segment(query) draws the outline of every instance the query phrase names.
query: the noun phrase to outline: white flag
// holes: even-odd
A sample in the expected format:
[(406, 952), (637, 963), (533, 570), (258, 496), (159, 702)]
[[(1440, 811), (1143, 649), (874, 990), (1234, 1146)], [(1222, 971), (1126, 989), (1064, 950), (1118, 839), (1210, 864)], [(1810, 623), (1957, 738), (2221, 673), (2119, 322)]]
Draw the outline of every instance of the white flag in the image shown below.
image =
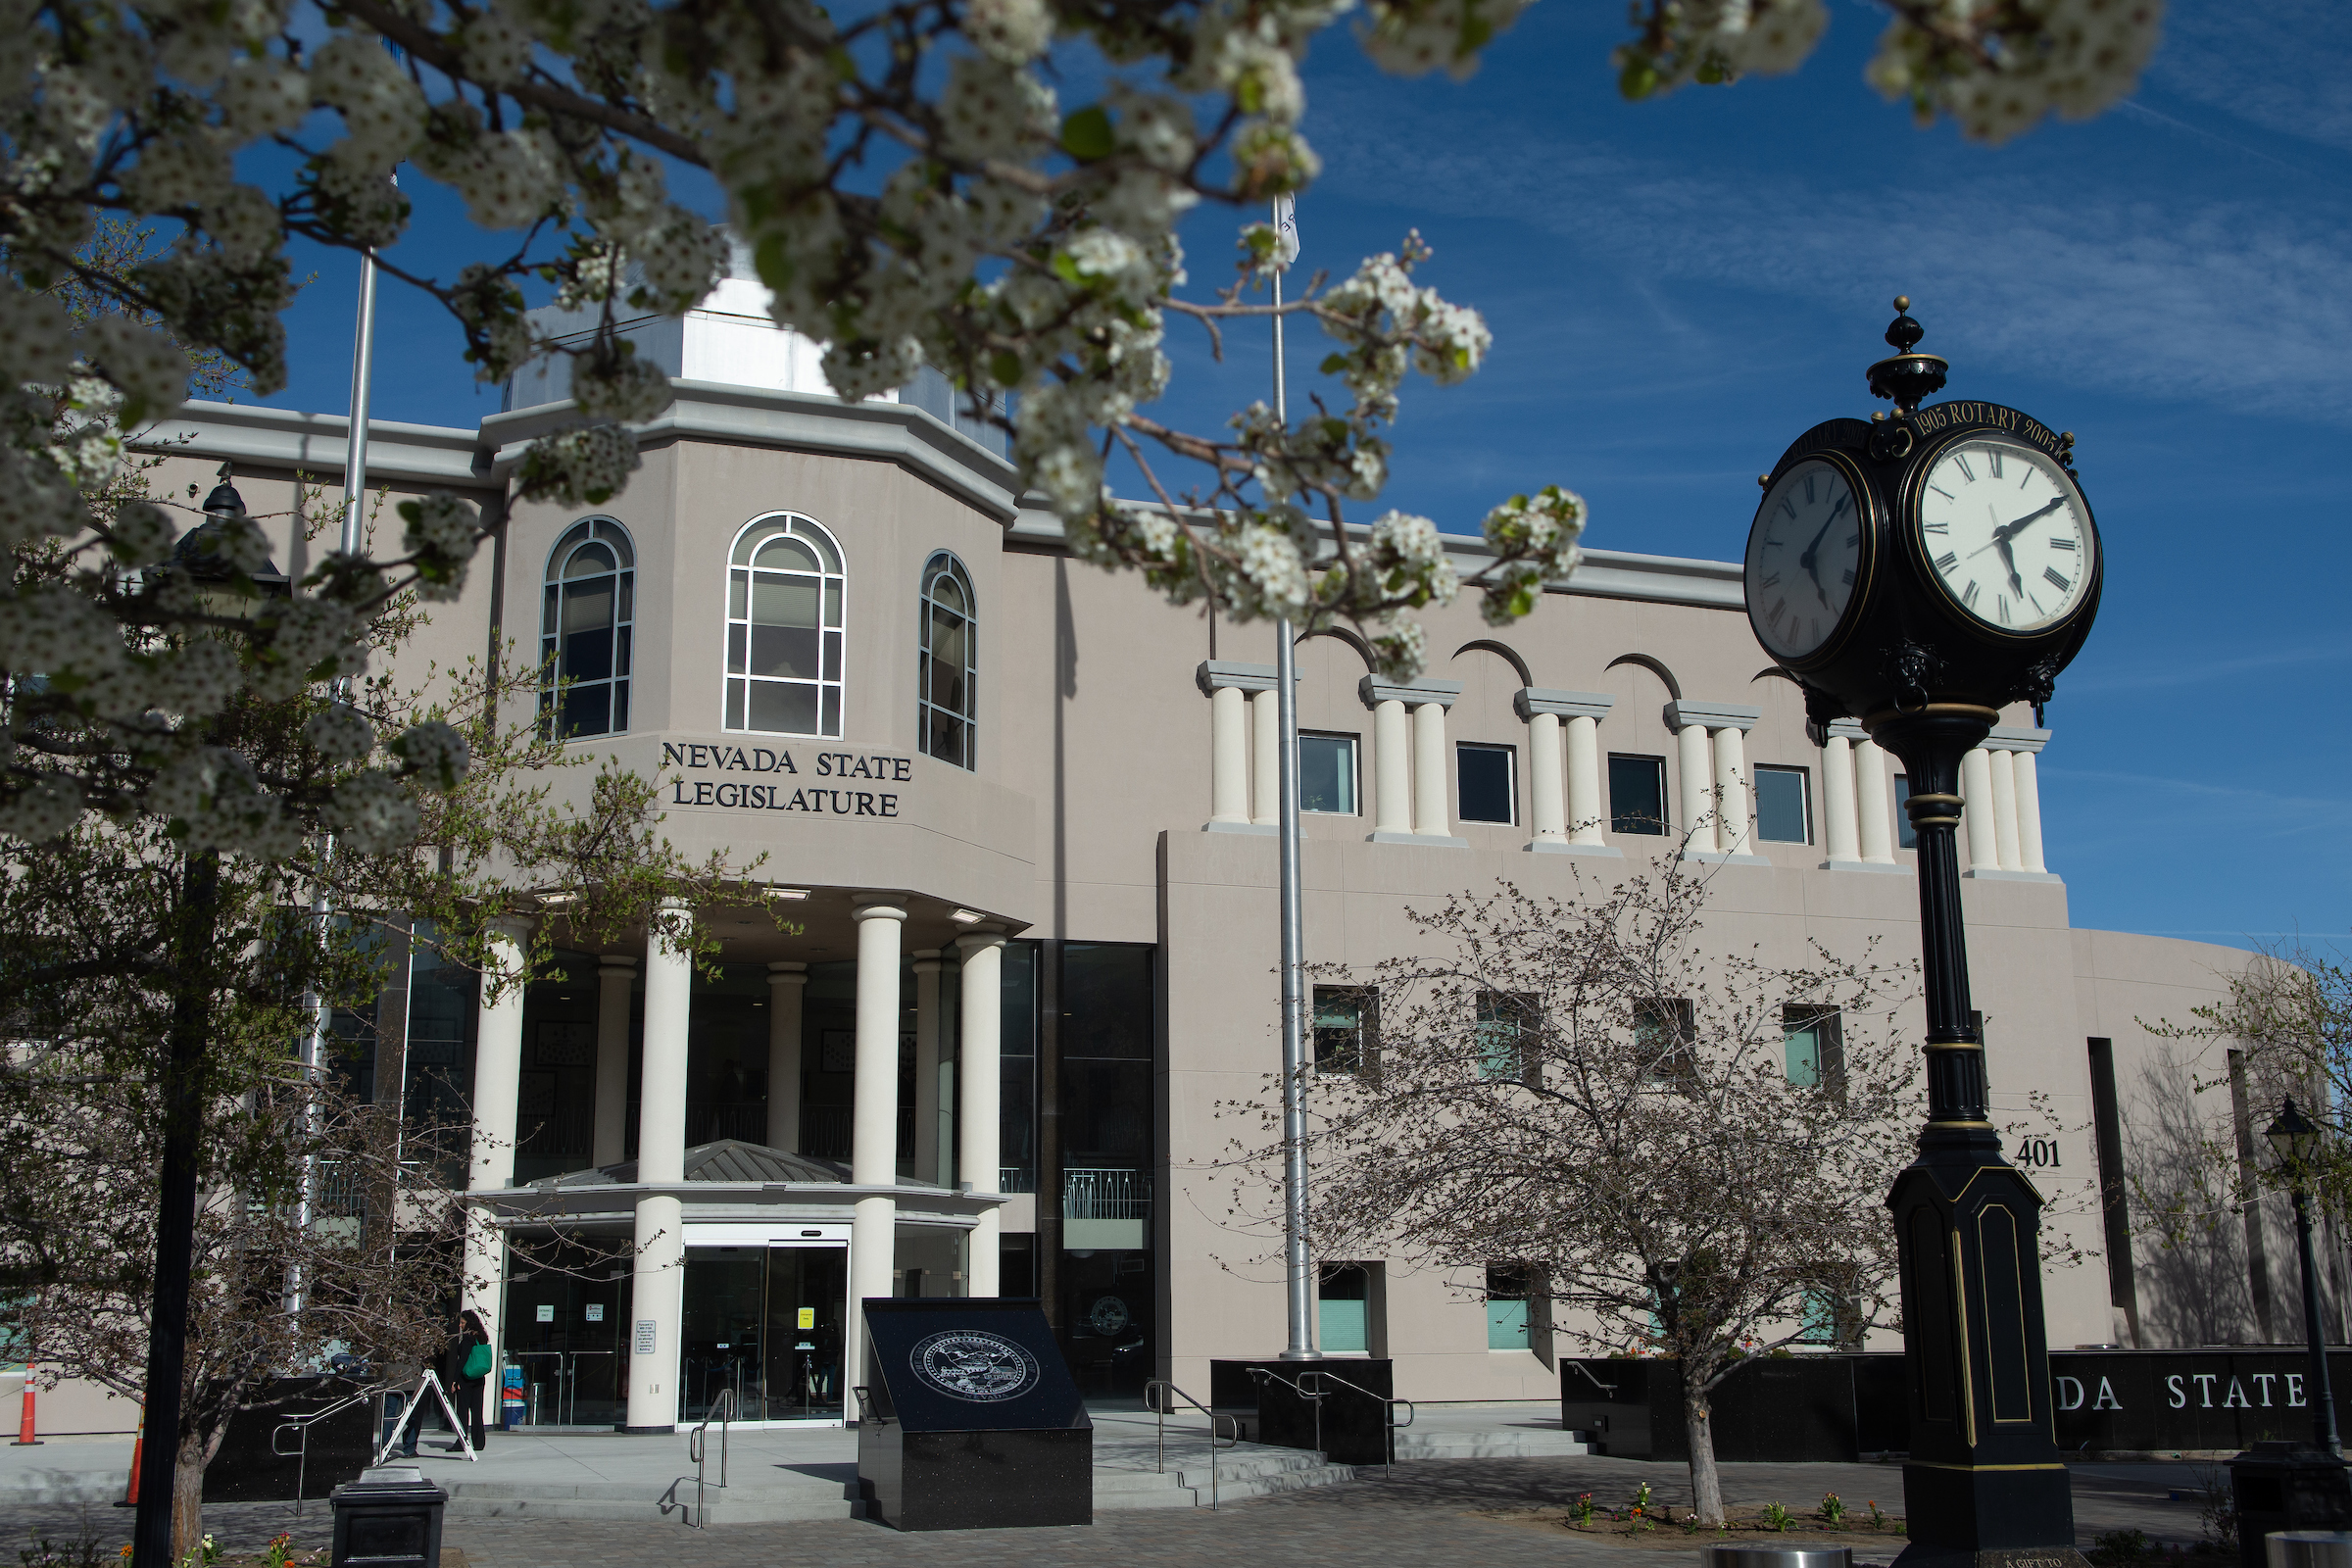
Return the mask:
[(1275, 230), (1274, 270), (1285, 271), (1300, 253), (1294, 195), (1284, 194), (1273, 199), (1273, 225)]

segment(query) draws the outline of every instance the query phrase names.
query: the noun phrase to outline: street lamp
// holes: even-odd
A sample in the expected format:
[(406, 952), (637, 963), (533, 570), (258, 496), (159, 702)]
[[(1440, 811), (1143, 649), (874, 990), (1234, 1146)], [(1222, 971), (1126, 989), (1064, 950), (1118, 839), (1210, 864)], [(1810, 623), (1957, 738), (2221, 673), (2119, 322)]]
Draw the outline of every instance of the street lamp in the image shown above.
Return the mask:
[(2323, 1331), (2306, 1183), (2308, 1174), (2325, 1139), (2321, 1128), (2306, 1118), (2289, 1096), (2282, 1102), (2279, 1115), (2266, 1128), (2266, 1137), (2279, 1157), (2278, 1171), (2290, 1193), (2296, 1222), (2306, 1343), (2311, 1365), (2314, 1444), (2340, 1458), (2342, 1451), (2333, 1402)]

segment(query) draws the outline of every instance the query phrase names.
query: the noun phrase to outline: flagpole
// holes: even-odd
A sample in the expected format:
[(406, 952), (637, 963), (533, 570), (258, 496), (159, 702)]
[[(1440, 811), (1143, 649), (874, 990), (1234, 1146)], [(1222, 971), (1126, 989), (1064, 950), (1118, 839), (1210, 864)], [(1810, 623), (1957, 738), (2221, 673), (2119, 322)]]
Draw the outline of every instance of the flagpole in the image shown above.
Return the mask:
[[(1299, 821), (1298, 748), (1294, 636), (1290, 619), (1277, 619), (1276, 674), (1279, 759), (1278, 820), (1285, 1193), (1284, 1239), (1288, 1335), (1282, 1360), (1313, 1360), (1323, 1356), (1315, 1345), (1312, 1263), (1307, 1227), (1308, 1174), (1305, 1146), (1304, 1077), (1306, 1071)], [(1282, 306), (1283, 256), (1273, 271), (1273, 405), (1278, 422), (1287, 425)], [(1287, 216), (1295, 237), (1295, 207), (1290, 198), (1277, 198), (1274, 210), (1279, 255), (1296, 241), (1281, 232)]]

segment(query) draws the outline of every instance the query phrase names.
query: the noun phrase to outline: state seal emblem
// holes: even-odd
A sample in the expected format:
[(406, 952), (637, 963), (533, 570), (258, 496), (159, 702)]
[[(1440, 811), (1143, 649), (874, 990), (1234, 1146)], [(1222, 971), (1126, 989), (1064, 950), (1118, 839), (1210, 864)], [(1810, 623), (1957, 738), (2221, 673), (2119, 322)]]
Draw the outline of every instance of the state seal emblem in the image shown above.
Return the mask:
[(1022, 1396), (1037, 1386), (1042, 1370), (1036, 1357), (1021, 1346), (984, 1329), (956, 1329), (933, 1334), (916, 1343), (909, 1355), (910, 1368), (919, 1381), (951, 1397), (971, 1402), (999, 1402)]

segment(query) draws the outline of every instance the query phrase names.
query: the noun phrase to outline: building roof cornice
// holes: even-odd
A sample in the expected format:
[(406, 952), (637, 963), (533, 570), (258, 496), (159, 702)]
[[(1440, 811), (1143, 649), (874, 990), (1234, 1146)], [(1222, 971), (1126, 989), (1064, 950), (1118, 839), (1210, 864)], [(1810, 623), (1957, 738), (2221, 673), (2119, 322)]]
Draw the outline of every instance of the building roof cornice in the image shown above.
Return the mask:
[[(190, 400), (173, 415), (135, 432), (128, 442), (135, 450), (287, 467), (316, 476), (341, 478), (347, 462), (349, 417), (270, 407)], [(478, 430), (370, 419), (367, 460), (370, 478), (415, 484), (490, 488), (497, 485)]]

